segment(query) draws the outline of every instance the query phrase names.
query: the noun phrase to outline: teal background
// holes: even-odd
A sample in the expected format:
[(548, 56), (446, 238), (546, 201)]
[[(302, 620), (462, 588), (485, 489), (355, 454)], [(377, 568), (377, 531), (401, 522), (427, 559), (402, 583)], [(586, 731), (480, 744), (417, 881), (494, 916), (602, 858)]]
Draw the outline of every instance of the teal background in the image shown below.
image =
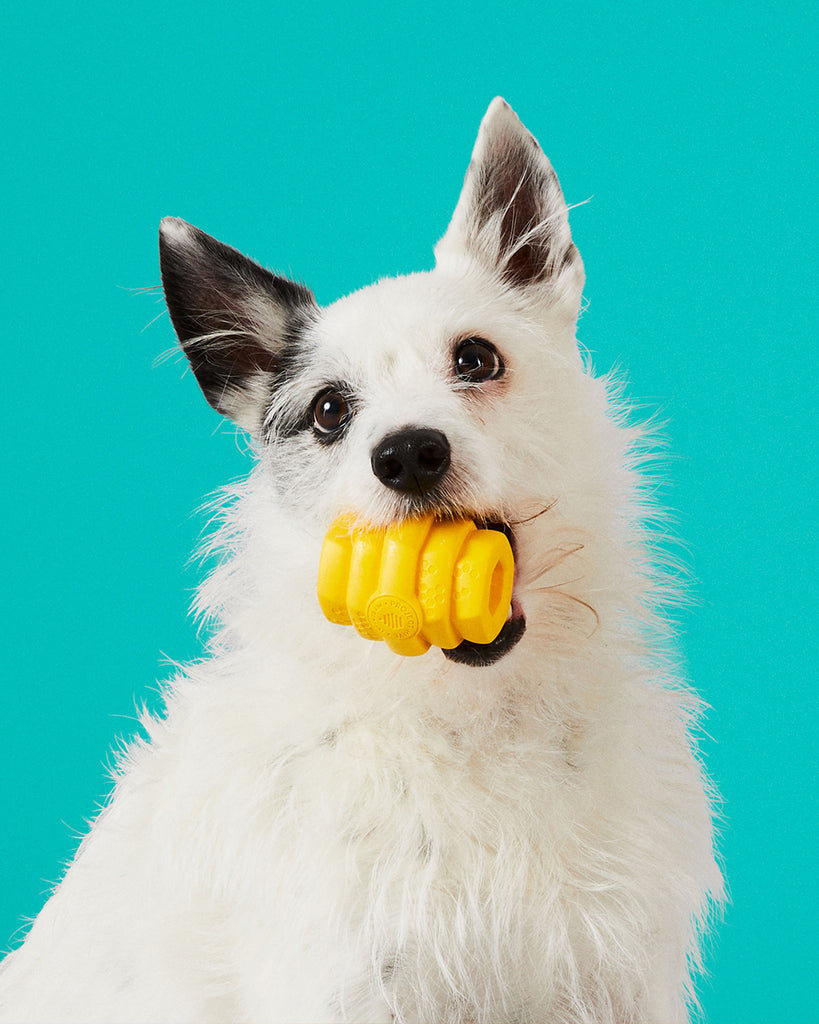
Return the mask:
[(106, 789), (104, 752), (132, 730), (135, 703), (157, 704), (156, 680), (200, 649), (186, 610), (199, 572), (188, 560), (205, 522), (193, 512), (207, 494), (249, 468), (241, 444), (209, 409), (178, 358), (160, 359), (174, 344), (159, 294), (155, 234), (161, 215), (178, 214), (275, 268), (305, 280), (325, 302), (382, 275), (427, 267), (456, 200), (480, 118), (493, 95), (503, 94), (545, 147), (573, 204), (573, 232), (586, 262), (588, 307), (578, 333), (599, 368), (626, 367), (634, 398), (667, 419), (672, 452), (662, 497), (674, 507), (695, 579), (694, 603), (679, 615), (692, 677), (710, 706), (704, 755), (726, 798), (722, 849), (733, 900), (709, 953), (702, 1003), (713, 1022), (819, 1021), (816, 868), (816, 298), (816, 25), (809, 4), (708, 3), (400, 4), (146, 3), (127, 9), (118, 4), (22, 6), (6, 13), (2, 33), (2, 282), (4, 538), (0, 942), (36, 911)]

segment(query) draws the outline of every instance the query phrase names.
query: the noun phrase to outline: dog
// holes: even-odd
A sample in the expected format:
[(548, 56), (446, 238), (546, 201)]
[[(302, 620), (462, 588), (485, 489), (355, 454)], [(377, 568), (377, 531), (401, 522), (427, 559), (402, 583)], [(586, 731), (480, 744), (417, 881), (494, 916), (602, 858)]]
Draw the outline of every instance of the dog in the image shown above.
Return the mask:
[[(653, 500), (643, 472), (654, 442), (649, 431), (631, 424), (615, 380), (595, 377), (579, 352), (575, 334), (585, 276), (558, 179), (537, 142), (500, 97), (485, 114), (452, 221), (436, 248), (434, 270), (380, 281), (321, 309), (305, 286), (276, 275), (182, 220), (166, 217), (160, 228), (160, 271), (171, 321), (205, 399), (251, 437), (257, 461), (247, 480), (225, 492), (211, 550), (222, 557), (197, 594), (197, 611), (213, 623), (206, 655), (167, 684), (163, 715), (143, 718), (147, 738), (134, 739), (119, 759), (113, 793), (21, 947), (7, 956), (0, 973), (0, 1020), (8, 1022), (263, 1024), (270, 1022), (396, 1022), (400, 1024), (678, 1024), (697, 1012), (694, 987), (703, 936), (723, 896), (714, 846), (715, 794), (700, 764), (693, 734), (702, 705), (682, 680), (664, 607), (675, 584), (652, 542)], [(467, 517), (508, 535), (516, 571), (508, 616), (496, 639), (404, 657), (321, 614), (314, 588), (323, 536), (341, 511), (377, 528), (432, 513), (439, 520)]]

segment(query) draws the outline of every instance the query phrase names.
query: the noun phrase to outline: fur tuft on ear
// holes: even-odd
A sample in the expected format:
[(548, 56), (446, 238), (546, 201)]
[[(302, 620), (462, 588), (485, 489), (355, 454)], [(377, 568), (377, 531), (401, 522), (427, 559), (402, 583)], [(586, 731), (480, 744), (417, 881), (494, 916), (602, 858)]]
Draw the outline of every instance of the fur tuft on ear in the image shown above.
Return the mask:
[(159, 237), (161, 277), (172, 324), (203, 393), (212, 407), (251, 433), (260, 431), (273, 380), (281, 367), (284, 354), (318, 310), (311, 292), (301, 285), (275, 275), (232, 248), (178, 218), (166, 217), (161, 221)]
[(459, 200), (447, 231), (435, 249), (437, 265), (456, 265), (476, 261), (499, 276), (506, 285), (518, 288), (560, 283), (579, 299), (583, 281), (582, 262), (570, 236), (567, 207), (555, 172), (535, 139), (525, 128), (507, 103), (499, 97), (492, 101), (482, 121)]

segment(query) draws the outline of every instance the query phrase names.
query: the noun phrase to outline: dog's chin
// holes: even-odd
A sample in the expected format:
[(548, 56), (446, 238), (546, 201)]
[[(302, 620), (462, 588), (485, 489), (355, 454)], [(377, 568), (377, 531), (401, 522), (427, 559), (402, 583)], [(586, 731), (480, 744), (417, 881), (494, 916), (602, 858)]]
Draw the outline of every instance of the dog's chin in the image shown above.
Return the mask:
[(464, 640), (455, 648), (443, 649), (444, 656), (451, 661), (472, 667), (488, 667), (498, 662), (510, 652), (522, 638), (526, 629), (526, 619), (519, 602), (513, 598), (509, 617), (496, 638), (489, 643), (480, 643)]

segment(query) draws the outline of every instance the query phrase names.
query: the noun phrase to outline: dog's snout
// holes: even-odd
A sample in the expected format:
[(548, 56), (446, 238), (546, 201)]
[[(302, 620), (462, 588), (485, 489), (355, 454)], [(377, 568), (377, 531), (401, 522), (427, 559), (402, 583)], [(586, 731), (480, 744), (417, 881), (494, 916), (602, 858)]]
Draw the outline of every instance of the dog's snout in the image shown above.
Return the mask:
[(399, 492), (424, 495), (446, 474), (451, 461), (449, 441), (441, 431), (424, 428), (408, 428), (387, 436), (374, 448), (371, 459), (372, 471), (384, 485)]

